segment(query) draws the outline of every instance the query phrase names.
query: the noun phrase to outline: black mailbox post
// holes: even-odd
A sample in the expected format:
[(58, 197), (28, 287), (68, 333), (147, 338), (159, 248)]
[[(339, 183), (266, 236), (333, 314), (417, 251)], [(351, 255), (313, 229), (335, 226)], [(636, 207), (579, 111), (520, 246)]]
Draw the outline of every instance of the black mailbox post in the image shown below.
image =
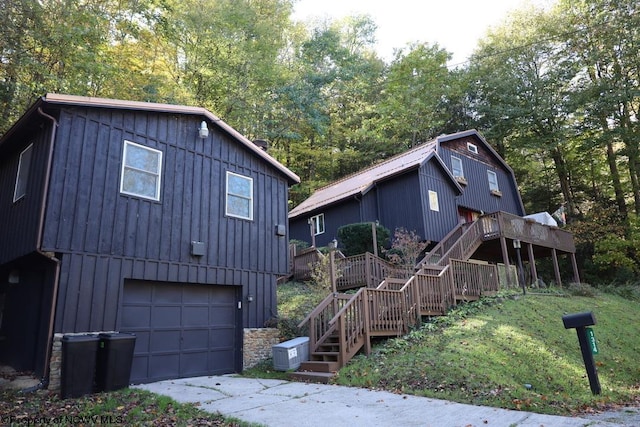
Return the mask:
[(586, 327), (597, 324), (594, 314), (591, 312), (582, 312), (584, 313), (569, 314), (562, 317), (565, 329), (570, 329), (575, 328), (577, 333), (580, 346), (585, 366), (589, 380), (591, 390), (594, 395), (601, 393), (601, 388), (592, 352), (589, 345), (587, 337)]

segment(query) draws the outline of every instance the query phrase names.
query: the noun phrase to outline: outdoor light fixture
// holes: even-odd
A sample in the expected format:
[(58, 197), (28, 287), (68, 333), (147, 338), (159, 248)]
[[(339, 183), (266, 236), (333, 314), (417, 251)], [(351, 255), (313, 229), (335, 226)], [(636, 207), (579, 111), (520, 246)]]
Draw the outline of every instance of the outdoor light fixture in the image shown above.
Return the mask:
[(20, 281), (20, 272), (17, 270), (12, 270), (9, 274), (7, 279), (8, 283), (13, 284), (18, 284)]
[(337, 245), (338, 243), (336, 239), (334, 238), (328, 245), (329, 249), (333, 250), (337, 249)]
[(247, 301), (249, 302), (253, 302), (254, 300), (254, 296), (252, 294), (248, 294), (247, 297)]
[(205, 139), (208, 137), (209, 133), (209, 132), (206, 121), (202, 121), (200, 125), (200, 127), (198, 131), (199, 136), (201, 139)]

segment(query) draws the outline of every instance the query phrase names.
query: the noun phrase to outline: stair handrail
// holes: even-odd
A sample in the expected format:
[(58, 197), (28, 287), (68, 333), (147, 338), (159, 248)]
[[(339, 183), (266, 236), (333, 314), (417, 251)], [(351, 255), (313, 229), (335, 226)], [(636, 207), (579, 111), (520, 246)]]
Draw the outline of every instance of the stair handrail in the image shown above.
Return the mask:
[(334, 293), (331, 293), (322, 301), (298, 324), (297, 328), (302, 328), (305, 324), (309, 322), (311, 318), (317, 316), (327, 306), (332, 303), (335, 297)]
[[(458, 236), (454, 243), (449, 242), (450, 246), (446, 252), (442, 254), (436, 265), (443, 266), (449, 264), (449, 259), (453, 258), (465, 260), (477, 249), (477, 245), (481, 242), (483, 234), (483, 225), (481, 219), (479, 219), (467, 226), (462, 234)], [(421, 267), (426, 265), (423, 260)]]
[(440, 252), (443, 254), (447, 252), (451, 246), (455, 244), (455, 243), (464, 232), (464, 228), (468, 226), (468, 223), (459, 223), (442, 239), (438, 242), (434, 248), (426, 254), (422, 260), (417, 265), (430, 264), (437, 264), (429, 261)]

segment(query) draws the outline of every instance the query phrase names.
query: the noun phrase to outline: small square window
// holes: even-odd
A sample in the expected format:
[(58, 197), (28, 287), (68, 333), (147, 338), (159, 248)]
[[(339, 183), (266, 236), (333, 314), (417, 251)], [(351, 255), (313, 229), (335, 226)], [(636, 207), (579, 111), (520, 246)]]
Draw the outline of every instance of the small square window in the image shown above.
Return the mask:
[(253, 220), (253, 179), (249, 177), (244, 176), (227, 171), (226, 180), (226, 215), (239, 218)]
[(478, 154), (478, 150), (477, 146), (471, 143), (467, 143), (467, 147), (468, 151), (469, 151), (475, 154)]
[(19, 158), (18, 166), (14, 191), (14, 195), (13, 202), (15, 203), (26, 195), (28, 179), (29, 174), (32, 155), (33, 148), (33, 144), (31, 144), (21, 152)]
[(122, 166), (120, 192), (124, 194), (136, 196), (157, 201), (160, 200), (161, 168), (162, 168), (162, 152), (158, 150), (147, 147), (125, 140), (123, 152), (123, 162)]
[(439, 211), (439, 207), (438, 196), (437, 192), (430, 190), (428, 191), (429, 205), (429, 206), (432, 211)]
[(323, 234), (325, 231), (324, 214), (320, 214), (315, 216), (311, 217), (309, 221), (312, 228), (313, 235), (316, 235)]

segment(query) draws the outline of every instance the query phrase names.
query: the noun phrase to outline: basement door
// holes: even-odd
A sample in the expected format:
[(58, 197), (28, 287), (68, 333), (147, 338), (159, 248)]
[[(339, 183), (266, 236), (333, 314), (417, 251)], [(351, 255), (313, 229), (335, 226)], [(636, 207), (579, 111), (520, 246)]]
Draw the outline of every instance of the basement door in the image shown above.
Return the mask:
[(143, 383), (169, 379), (240, 372), (242, 368), (242, 316), (238, 304), (239, 286), (202, 285), (125, 280), (120, 331), (136, 334), (136, 341), (130, 383)]

